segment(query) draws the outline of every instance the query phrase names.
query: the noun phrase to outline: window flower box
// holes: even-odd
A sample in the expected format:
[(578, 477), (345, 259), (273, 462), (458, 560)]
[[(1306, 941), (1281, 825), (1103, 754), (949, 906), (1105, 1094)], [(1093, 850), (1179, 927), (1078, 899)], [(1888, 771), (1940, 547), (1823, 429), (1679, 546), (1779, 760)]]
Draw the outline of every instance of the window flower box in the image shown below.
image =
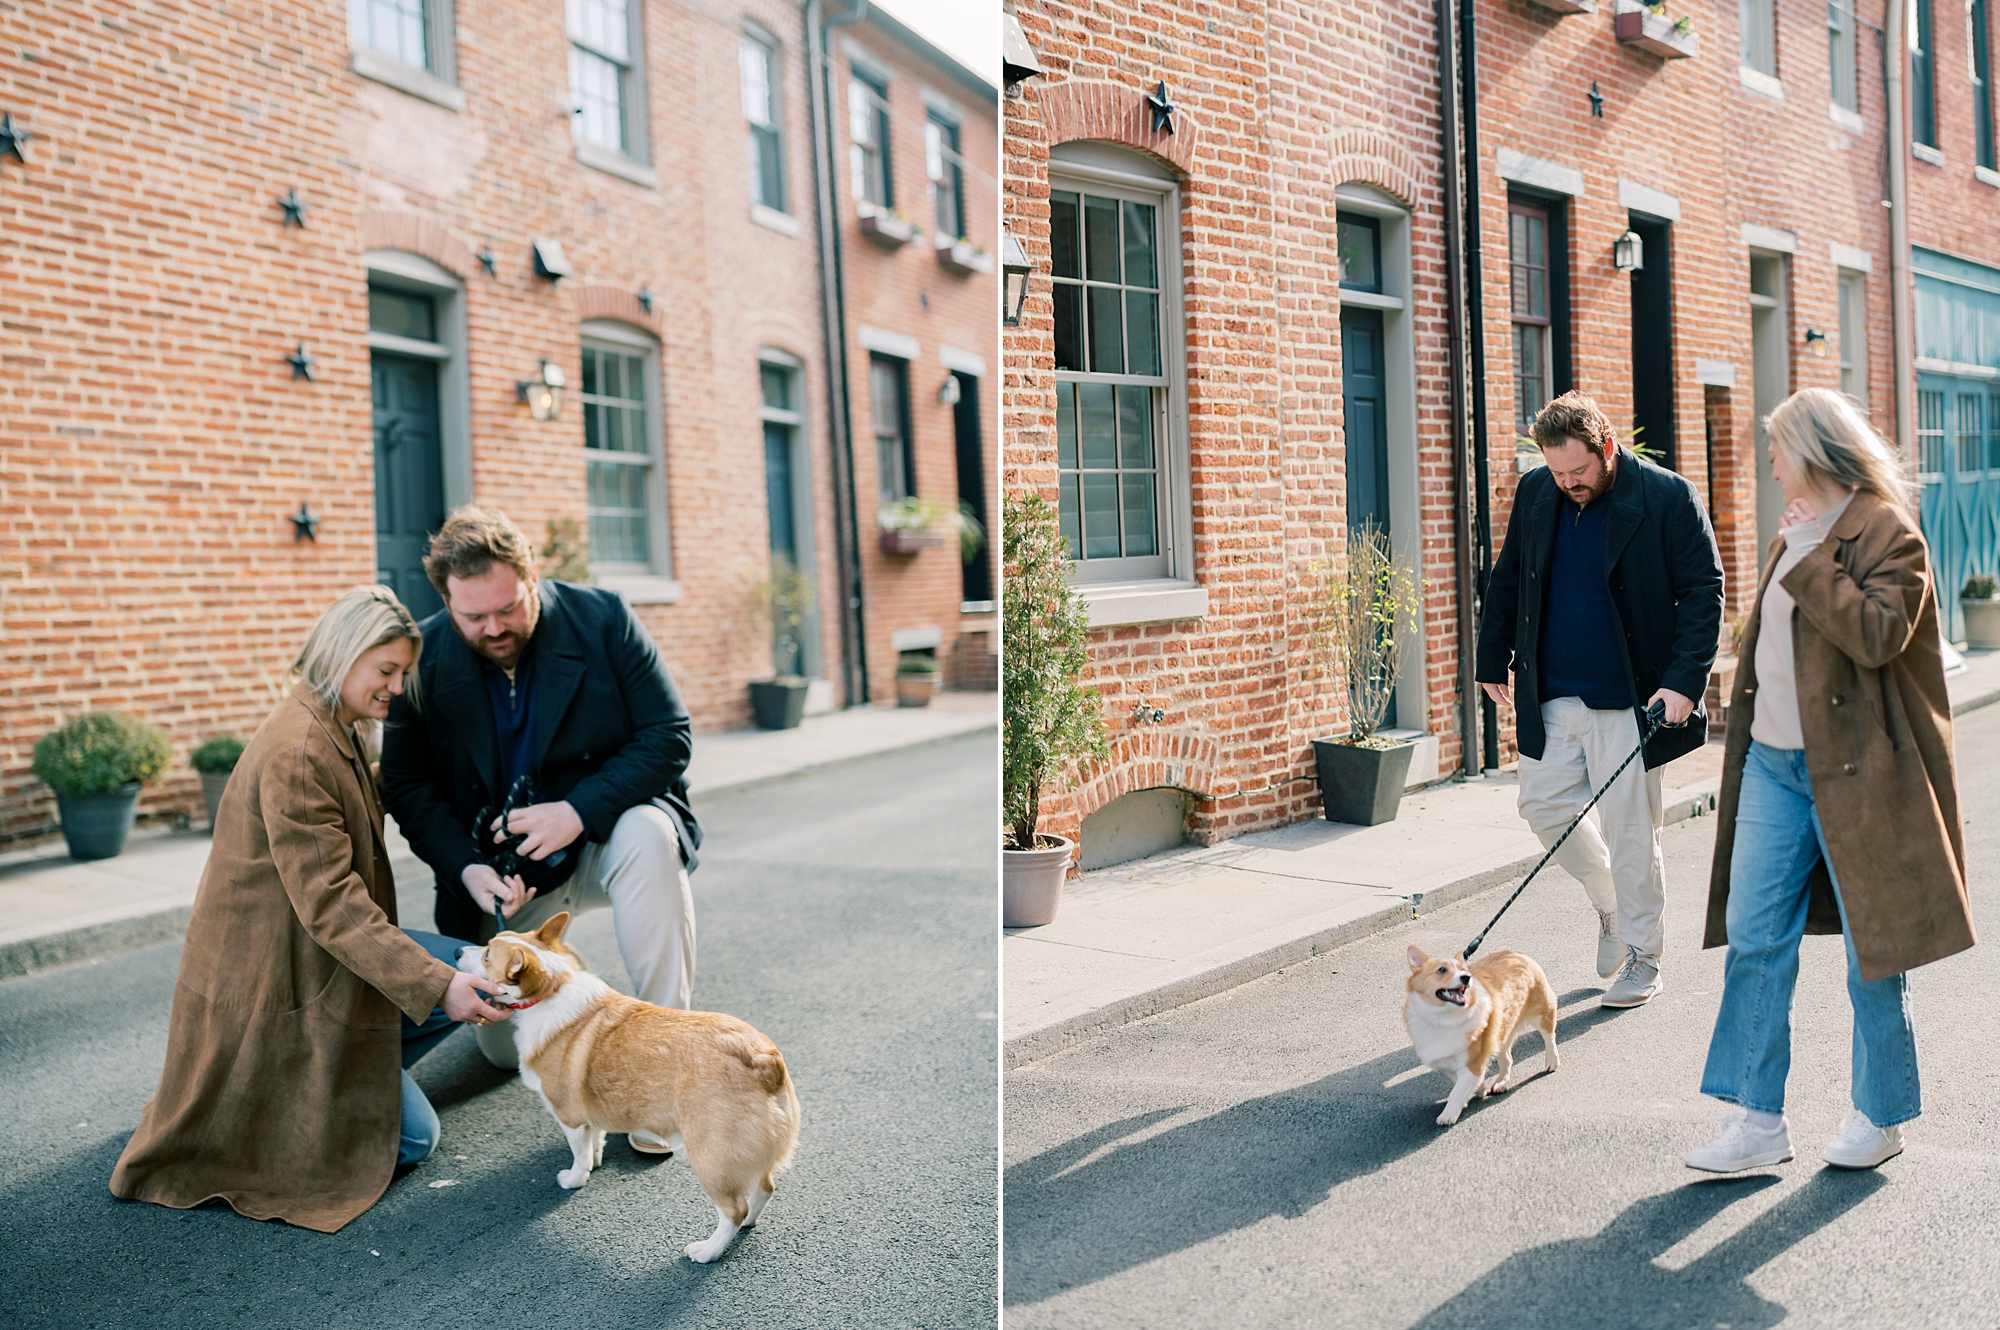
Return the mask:
[(949, 238), (941, 235), (936, 238), (935, 255), (938, 263), (948, 271), (967, 276), (975, 274), (990, 275), (993, 271), (992, 255), (983, 248), (975, 247), (969, 240)]
[(860, 228), (865, 236), (882, 248), (892, 251), (900, 248), (915, 239), (920, 230), (912, 220), (902, 214), (874, 205), (863, 205), (858, 212)]
[(879, 546), (884, 552), (895, 554), (910, 554), (941, 547), (950, 539), (956, 538), (963, 559), (968, 560), (976, 556), (985, 541), (985, 531), (966, 504), (951, 505), (935, 500), (910, 496), (884, 503), (878, 510)]
[(1655, 12), (1635, 0), (1619, 0), (1614, 17), (1614, 33), (1621, 43), (1665, 59), (1694, 58), (1698, 56), (1698, 44), (1687, 19), (1670, 20), (1661, 12)]
[(914, 554), (928, 549), (941, 548), (945, 542), (944, 533), (921, 529), (901, 528), (880, 530), (879, 545), (884, 552), (894, 554)]
[(1597, 12), (1597, 0), (1531, 0), (1532, 5), (1546, 11), (1562, 15)]

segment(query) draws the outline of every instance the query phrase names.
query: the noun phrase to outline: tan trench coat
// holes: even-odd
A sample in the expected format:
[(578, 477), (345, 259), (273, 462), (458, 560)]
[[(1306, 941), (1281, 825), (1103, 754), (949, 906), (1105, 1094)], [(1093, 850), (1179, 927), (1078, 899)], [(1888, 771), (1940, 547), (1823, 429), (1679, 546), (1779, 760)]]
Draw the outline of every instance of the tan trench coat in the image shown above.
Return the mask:
[(394, 889), (372, 777), (350, 734), (302, 689), (270, 714), (237, 763), (217, 816), (214, 842), (192, 910), (176, 989), (163, 1080), (110, 1178), (113, 1194), (185, 1209), (219, 1196), (244, 1215), (334, 1232), (371, 1206), (387, 1190), (399, 1145), (401, 1014), (421, 1022), (440, 1002), (454, 972), (397, 928)]
[[(1782, 584), (1793, 597), (1796, 689), (1814, 802), (1845, 903), (1863, 978), (1872, 981), (1929, 963), (1974, 946), (1954, 770), (1951, 715), (1943, 671), (1938, 612), (1926, 546), (1914, 523), (1894, 507), (1858, 492), (1819, 547), (1788, 572)], [(1723, 946), (1735, 819), (1754, 709), (1756, 645), (1766, 585), (1783, 546), (1781, 537), (1770, 546), (1755, 608), (1744, 629), (1730, 708), (1704, 947)], [(1840, 933), (1838, 909), (1824, 860), (1813, 870), (1807, 932)]]

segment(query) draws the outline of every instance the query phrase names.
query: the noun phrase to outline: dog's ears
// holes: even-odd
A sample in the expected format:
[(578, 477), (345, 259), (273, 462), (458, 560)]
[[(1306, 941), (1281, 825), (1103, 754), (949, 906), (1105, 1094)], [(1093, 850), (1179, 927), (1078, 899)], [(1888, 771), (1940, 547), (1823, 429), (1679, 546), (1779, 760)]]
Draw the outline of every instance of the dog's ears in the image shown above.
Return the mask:
[(1465, 952), (1461, 949), (1452, 956), (1452, 959), (1462, 967), (1466, 966)]
[(559, 941), (570, 917), (567, 911), (557, 913), (543, 924), (534, 935), (543, 946), (550, 947)]
[(1407, 954), (1409, 965), (1413, 970), (1424, 967), (1429, 961), (1428, 955), (1419, 947), (1412, 945), (1408, 947)]
[(504, 970), (503, 979), (512, 980), (518, 976), (527, 958), (526, 954), (519, 946), (508, 948), (507, 960)]

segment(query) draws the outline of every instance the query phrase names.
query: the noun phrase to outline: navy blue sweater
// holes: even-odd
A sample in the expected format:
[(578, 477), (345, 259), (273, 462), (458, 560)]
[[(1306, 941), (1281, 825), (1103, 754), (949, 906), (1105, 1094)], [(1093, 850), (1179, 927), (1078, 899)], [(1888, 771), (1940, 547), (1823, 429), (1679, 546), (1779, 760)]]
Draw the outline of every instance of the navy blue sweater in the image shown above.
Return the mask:
[(1632, 681), (1620, 647), (1618, 620), (1607, 589), (1604, 564), (1605, 522), (1610, 506), (1607, 494), (1581, 510), (1565, 498), (1557, 518), (1540, 637), (1539, 701), (1576, 695), (1594, 710), (1621, 710), (1633, 706)]

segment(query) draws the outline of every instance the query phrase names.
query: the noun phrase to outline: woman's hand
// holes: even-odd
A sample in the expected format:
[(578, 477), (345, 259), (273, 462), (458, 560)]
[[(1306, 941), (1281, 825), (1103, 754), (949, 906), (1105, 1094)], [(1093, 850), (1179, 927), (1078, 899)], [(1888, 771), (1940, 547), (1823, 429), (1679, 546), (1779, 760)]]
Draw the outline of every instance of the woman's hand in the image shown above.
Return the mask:
[(481, 994), (486, 993), (498, 993), (499, 987), (491, 981), (479, 976), (461, 971), (455, 974), (446, 991), (442, 1005), (448, 1017), (454, 1021), (470, 1023), (481, 1026), (508, 1019), (511, 1013), (505, 1008), (489, 1003)]
[(1818, 515), (1812, 503), (1804, 497), (1791, 499), (1781, 515), (1781, 529), (1795, 525), (1816, 520)]
[(466, 867), (461, 874), (462, 883), (483, 913), (489, 915), (493, 912), (496, 899), (500, 904), (503, 917), (510, 918), (536, 894), (535, 889), (526, 887), (521, 877), (517, 875), (503, 879), (491, 866), (475, 863)]

